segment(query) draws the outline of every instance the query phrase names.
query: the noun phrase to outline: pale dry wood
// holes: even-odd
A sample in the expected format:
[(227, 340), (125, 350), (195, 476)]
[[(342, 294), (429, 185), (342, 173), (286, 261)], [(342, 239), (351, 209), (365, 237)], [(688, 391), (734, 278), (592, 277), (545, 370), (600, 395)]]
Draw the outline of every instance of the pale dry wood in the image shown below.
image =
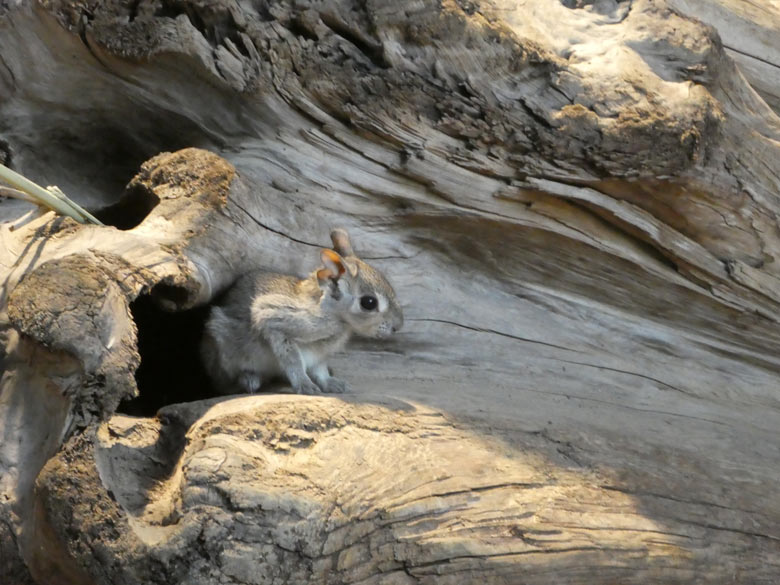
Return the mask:
[(780, 4), (774, 0), (670, 0), (670, 5), (684, 14), (697, 18), (716, 29), (721, 37), (726, 51), (735, 61), (749, 82), (776, 112), (780, 112)]
[[(0, 22), (2, 44), (0, 131), (17, 165), (35, 178), (45, 171), (82, 202), (112, 202), (139, 162), (158, 151), (193, 143), (216, 151), (229, 162), (191, 149), (148, 162), (132, 187), (162, 201), (133, 231), (79, 227), (47, 217), (22, 219), (19, 205), (3, 213), (3, 295), (2, 333), (4, 341), (3, 421), (24, 420), (2, 444), (4, 572), (22, 576), (19, 554), (40, 583), (262, 583), (287, 582), (369, 583), (773, 583), (780, 566), (779, 455), (778, 213), (780, 120), (744, 80), (709, 30), (668, 10), (662, 2), (495, 2), (278, 4), (267, 10), (229, 2), (159, 10), (141, 1), (133, 11), (110, 2), (85, 14), (68, 2), (9, 10)], [(405, 306), (407, 326), (390, 344), (359, 343), (333, 364), (356, 390), (344, 400), (267, 396), (169, 406), (155, 419), (113, 414), (119, 399), (133, 392), (137, 355), (126, 303), (153, 288), (161, 303), (180, 309), (207, 302), (251, 263), (293, 272), (310, 270), (331, 226), (348, 226), (359, 253), (387, 272)], [(63, 131), (89, 120), (110, 121), (112, 133), (89, 132), (96, 146), (75, 148)], [(56, 85), (68, 99), (67, 107), (40, 107), (41, 92)], [(64, 170), (71, 156), (96, 176), (90, 185)], [(60, 55), (72, 55), (67, 68), (30, 70), (23, 63), (62, 63)], [(30, 128), (52, 137), (44, 158)], [(111, 290), (105, 314), (94, 290)], [(104, 150), (121, 137), (125, 157)], [(73, 303), (71, 323), (57, 305)], [(118, 326), (122, 343), (107, 343)]]

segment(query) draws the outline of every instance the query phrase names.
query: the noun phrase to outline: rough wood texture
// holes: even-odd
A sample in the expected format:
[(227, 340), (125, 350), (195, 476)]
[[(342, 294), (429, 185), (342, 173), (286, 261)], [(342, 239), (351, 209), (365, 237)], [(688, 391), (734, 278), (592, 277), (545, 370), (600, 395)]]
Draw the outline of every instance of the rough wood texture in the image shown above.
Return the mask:
[(720, 35), (727, 54), (734, 59), (742, 73), (751, 85), (776, 112), (780, 112), (780, 91), (778, 81), (780, 73), (780, 35), (778, 35), (778, 22), (780, 22), (780, 5), (776, 2), (728, 0), (670, 0), (669, 5), (685, 14), (699, 19), (703, 22), (716, 28)]
[[(775, 583), (780, 570), (780, 357), (780, 229), (780, 120), (770, 106), (780, 90), (772, 77), (739, 70), (726, 53), (735, 49), (775, 63), (774, 37), (738, 38), (725, 51), (715, 31), (655, 0), (400, 1), (396, 2), (62, 1), (30, 5), (0, 1), (0, 155), (40, 183), (55, 182), (84, 205), (115, 205), (102, 215), (128, 230), (77, 225), (16, 203), (0, 203), (0, 336), (3, 375), (0, 381), (0, 581), (12, 583), (525, 583)], [(406, 328), (390, 342), (355, 344), (333, 364), (355, 391), (344, 398), (309, 398), (278, 394), (168, 405), (156, 417), (127, 414), (205, 394), (187, 348), (209, 301), (251, 264), (300, 273), (310, 270), (333, 225), (348, 227), (360, 254), (389, 275), (405, 308)], [(672, 2), (704, 19), (707, 8), (754, 19), (734, 2)], [(143, 340), (170, 327), (177, 333), (163, 348)], [(762, 12), (761, 30), (779, 26), (775, 10)], [(140, 387), (148, 402), (119, 405)]]

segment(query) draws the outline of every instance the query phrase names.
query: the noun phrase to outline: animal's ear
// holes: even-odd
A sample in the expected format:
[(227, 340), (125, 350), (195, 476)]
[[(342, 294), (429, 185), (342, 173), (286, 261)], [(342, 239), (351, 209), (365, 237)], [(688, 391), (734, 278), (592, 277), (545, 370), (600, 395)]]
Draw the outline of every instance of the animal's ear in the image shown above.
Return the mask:
[(333, 230), (332, 230), (330, 235), (335, 250), (340, 254), (345, 257), (355, 256), (348, 233), (343, 229), (338, 228)]
[(346, 268), (344, 260), (338, 253), (330, 249), (323, 249), (321, 252), (321, 259), (325, 267), (320, 269), (317, 272), (317, 277), (320, 282), (323, 282), (329, 279), (333, 280), (337, 280), (346, 272)]

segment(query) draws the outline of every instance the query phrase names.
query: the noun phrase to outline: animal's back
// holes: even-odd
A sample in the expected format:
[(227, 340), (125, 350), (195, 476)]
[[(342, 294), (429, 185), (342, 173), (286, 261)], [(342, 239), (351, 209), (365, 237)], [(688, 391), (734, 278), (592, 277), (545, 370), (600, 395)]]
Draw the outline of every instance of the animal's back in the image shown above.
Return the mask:
[(251, 310), (252, 300), (259, 295), (270, 294), (277, 294), (294, 297), (300, 280), (296, 276), (279, 274), (263, 270), (255, 270), (246, 273), (240, 277), (217, 304), (229, 319), (244, 322), (248, 328), (251, 321)]

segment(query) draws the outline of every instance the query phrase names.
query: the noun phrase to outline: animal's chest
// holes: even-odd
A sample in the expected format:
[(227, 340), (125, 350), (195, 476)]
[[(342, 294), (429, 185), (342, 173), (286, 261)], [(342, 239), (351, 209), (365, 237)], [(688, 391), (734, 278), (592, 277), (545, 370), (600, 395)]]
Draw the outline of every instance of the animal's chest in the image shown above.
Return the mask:
[(306, 368), (315, 366), (323, 361), (329, 356), (342, 349), (348, 340), (350, 334), (346, 333), (312, 342), (299, 344), (299, 346)]

